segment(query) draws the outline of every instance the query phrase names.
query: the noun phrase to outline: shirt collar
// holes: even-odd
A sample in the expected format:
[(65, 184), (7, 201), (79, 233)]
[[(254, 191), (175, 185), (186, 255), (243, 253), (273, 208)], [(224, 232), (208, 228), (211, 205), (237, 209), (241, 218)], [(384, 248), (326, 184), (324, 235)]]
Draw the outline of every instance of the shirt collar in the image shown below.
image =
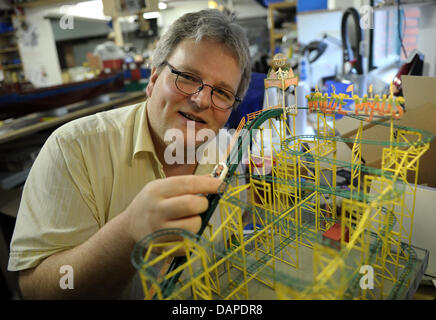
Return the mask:
[[(149, 152), (153, 154), (154, 158), (158, 161), (154, 145), (152, 140), (149, 126), (148, 122), (147, 107), (147, 99), (137, 111), (135, 117), (134, 127), (133, 134), (133, 150), (131, 160), (132, 161), (137, 154), (141, 152)], [(208, 156), (206, 163), (199, 163), (195, 172), (195, 174), (206, 174), (210, 173), (215, 165), (218, 161), (219, 154), (216, 154), (215, 157)], [(216, 142), (216, 136), (212, 141)], [(224, 153), (224, 149), (219, 151)]]
[(152, 152), (155, 156), (155, 150), (153, 142), (151, 138), (150, 128), (149, 128), (147, 112), (147, 99), (138, 110), (135, 116), (135, 119), (133, 135), (133, 151), (132, 155), (131, 160), (133, 160), (136, 154), (140, 152)]

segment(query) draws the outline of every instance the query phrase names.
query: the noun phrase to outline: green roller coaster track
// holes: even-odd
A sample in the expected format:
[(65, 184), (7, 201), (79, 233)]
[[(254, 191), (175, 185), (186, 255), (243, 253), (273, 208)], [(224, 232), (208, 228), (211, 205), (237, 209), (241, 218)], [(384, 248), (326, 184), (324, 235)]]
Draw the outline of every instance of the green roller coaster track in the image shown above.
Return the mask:
[[(241, 130), (243, 134), (237, 137), (237, 142), (231, 150), (227, 159), (228, 172), (224, 181), (228, 185), (234, 177), (235, 172), (242, 158), (242, 154), (247, 148), (252, 139), (252, 131), (259, 128), (267, 119), (278, 118), (283, 114), (283, 108), (265, 110), (252, 120), (247, 122)], [(362, 165), (358, 165), (343, 161), (335, 160), (325, 157), (310, 155), (289, 148), (290, 144), (298, 139), (315, 139), (327, 141), (337, 141), (347, 143), (354, 143), (355, 139), (327, 136), (305, 135), (303, 136), (296, 136), (286, 139), (281, 146), (282, 150), (287, 153), (301, 158), (308, 157), (315, 161), (337, 165), (349, 168), (358, 168), (363, 172), (377, 176), (381, 176), (393, 181), (397, 178), (391, 173), (378, 169)], [(307, 190), (336, 195), (345, 198), (351, 198), (366, 202), (374, 200), (372, 196), (367, 195), (353, 194), (353, 191), (301, 182), (281, 179), (269, 176), (252, 176), (271, 182), (282, 183)], [(397, 147), (406, 147), (423, 145), (430, 142), (434, 139), (434, 135), (428, 131), (396, 125), (392, 126), (397, 130), (402, 130), (421, 134), (422, 138), (414, 143), (389, 141), (359, 140), (359, 143)], [(201, 236), (205, 229), (222, 196), (225, 192), (223, 192), (208, 195), (209, 207), (207, 211), (202, 214), (202, 227), (196, 236), (181, 230), (176, 231), (184, 237), (192, 238), (192, 240), (201, 242), (205, 246), (209, 245), (203, 240)], [(142, 250), (151, 239), (166, 231), (159, 231), (147, 237), (136, 245), (132, 255), (132, 262), (139, 271), (143, 263), (140, 259)], [(160, 287), (164, 298), (168, 297), (173, 290), (182, 272), (161, 283)], [(404, 184), (396, 182), (392, 191), (386, 194), (384, 200), (395, 198), (404, 192)], [(175, 257), (166, 273), (168, 274), (186, 262), (186, 257)], [(370, 247), (370, 259), (372, 260), (382, 245), (381, 240), (377, 239)], [(296, 279), (291, 278), (283, 280), (285, 284), (305, 288), (304, 283)], [(345, 296), (351, 296), (356, 289), (358, 280), (357, 274)], [(395, 223), (395, 217), (391, 214), (390, 222), (381, 233), (391, 231)], [(411, 257), (406, 267), (409, 267), (414, 263), (416, 255), (411, 247), (407, 247)], [(391, 293), (390, 298), (396, 298), (402, 287), (397, 283)], [(407, 279), (410, 274), (410, 267), (406, 269), (400, 276), (401, 281)], [(365, 121), (364, 117), (348, 113), (347, 116), (361, 121)], [(381, 121), (373, 121), (374, 124), (389, 127), (391, 124)], [(241, 202), (235, 198), (230, 197), (226, 200)], [(270, 222), (275, 223), (279, 221), (278, 217)], [(297, 108), (306, 110), (309, 108)], [(221, 254), (225, 256), (226, 252)]]

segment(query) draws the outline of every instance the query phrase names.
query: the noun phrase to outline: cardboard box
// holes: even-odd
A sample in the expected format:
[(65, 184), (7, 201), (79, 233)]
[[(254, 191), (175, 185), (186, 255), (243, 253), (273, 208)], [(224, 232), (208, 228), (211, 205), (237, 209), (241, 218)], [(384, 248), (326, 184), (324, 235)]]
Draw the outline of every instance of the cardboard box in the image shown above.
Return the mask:
[[(398, 125), (426, 130), (436, 136), (436, 78), (413, 76), (402, 76), (404, 97), (406, 101), (406, 109), (402, 119), (395, 120), (394, 124)], [(430, 145), (430, 149), (420, 158), (419, 167), (418, 184), (427, 185), (432, 187), (436, 187), (436, 142), (434, 138)], [(387, 146), (367, 144), (362, 144), (362, 157), (365, 161), (365, 165), (378, 168), (381, 168), (382, 150)], [(364, 123), (364, 128), (363, 139), (375, 141), (389, 141), (389, 128), (371, 123)], [(355, 137), (360, 123), (361, 122), (355, 119), (344, 117), (336, 122), (336, 128), (342, 137)], [(412, 182), (411, 176), (409, 181)]]

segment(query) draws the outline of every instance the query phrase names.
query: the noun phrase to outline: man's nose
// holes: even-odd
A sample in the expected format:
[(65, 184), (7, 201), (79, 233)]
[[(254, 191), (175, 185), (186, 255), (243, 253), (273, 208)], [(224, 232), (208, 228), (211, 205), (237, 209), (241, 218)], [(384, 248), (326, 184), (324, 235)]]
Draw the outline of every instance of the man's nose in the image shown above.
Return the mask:
[(199, 109), (207, 109), (212, 106), (211, 105), (212, 101), (211, 100), (211, 93), (212, 87), (208, 85), (203, 85), (203, 88), (197, 93), (193, 95), (192, 95), (191, 99), (196, 103)]

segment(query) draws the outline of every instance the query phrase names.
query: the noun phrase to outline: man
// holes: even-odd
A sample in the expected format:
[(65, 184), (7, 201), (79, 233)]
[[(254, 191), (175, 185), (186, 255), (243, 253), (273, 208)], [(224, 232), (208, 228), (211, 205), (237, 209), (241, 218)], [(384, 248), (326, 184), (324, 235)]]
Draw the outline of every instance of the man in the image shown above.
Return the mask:
[[(208, 209), (207, 199), (202, 195), (216, 192), (221, 181), (209, 176), (214, 166), (195, 163), (167, 163), (165, 157), (167, 145), (165, 134), (170, 129), (180, 130), (184, 135), (184, 149), (188, 152), (188, 128), (195, 123), (195, 130), (210, 129), (216, 133), (226, 122), (233, 108), (244, 96), (250, 77), (248, 42), (241, 28), (230, 20), (228, 16), (215, 10), (205, 10), (188, 14), (178, 19), (160, 41), (153, 57), (153, 67), (147, 90), (148, 99), (144, 103), (97, 114), (68, 123), (54, 132), (46, 142), (34, 164), (25, 185), (12, 241), (8, 269), (19, 272), (19, 284), (24, 298), (106, 298), (131, 297), (126, 286), (136, 274), (130, 260), (132, 249), (137, 242), (150, 233), (165, 228), (182, 228), (195, 233), (200, 229), (201, 221), (199, 214)], [(73, 271), (73, 285), (62, 288), (60, 279), (68, 270)]]

